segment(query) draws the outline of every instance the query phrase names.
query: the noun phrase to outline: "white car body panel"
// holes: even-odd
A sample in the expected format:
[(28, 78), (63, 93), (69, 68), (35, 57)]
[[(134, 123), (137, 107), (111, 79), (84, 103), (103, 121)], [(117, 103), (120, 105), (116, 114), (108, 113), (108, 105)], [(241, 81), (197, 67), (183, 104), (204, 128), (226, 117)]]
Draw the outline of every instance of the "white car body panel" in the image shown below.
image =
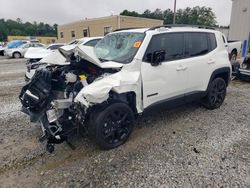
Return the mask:
[[(139, 113), (143, 111), (142, 101), (140, 100), (141, 92), (141, 80), (140, 65), (140, 61), (134, 59), (134, 61), (129, 64), (123, 66), (123, 68), (119, 72), (105, 76), (99, 80), (95, 81), (91, 84), (84, 87), (78, 94), (75, 99), (75, 102), (79, 102), (86, 106), (87, 107), (91, 106), (95, 104), (101, 103), (107, 100), (109, 96), (109, 93), (111, 90), (117, 93), (134, 92), (136, 96), (136, 106), (137, 110)], [(103, 64), (108, 63), (107, 61)]]
[(36, 48), (32, 47), (28, 49), (24, 56), (25, 58), (30, 59), (40, 59), (52, 53), (54, 51), (50, 50), (49, 50), (45, 48)]
[(61, 54), (58, 50), (53, 53), (51, 53), (40, 60), (41, 63), (44, 63), (58, 65), (62, 65), (71, 64), (68, 62), (66, 62), (66, 58), (65, 57), (61, 55)]

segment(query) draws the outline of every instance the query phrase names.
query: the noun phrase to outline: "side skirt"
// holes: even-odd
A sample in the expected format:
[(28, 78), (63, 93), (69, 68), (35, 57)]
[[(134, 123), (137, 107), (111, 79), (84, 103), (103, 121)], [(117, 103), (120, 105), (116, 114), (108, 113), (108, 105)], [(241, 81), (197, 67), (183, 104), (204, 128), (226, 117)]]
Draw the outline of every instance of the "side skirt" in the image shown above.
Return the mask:
[(198, 101), (204, 97), (206, 96), (206, 92), (202, 91), (198, 91), (196, 92), (188, 93), (184, 95), (182, 95), (164, 100), (158, 102), (151, 105), (144, 109), (143, 113), (141, 114), (142, 116), (143, 117), (164, 111), (170, 110), (181, 106), (187, 103), (192, 103), (190, 102)]

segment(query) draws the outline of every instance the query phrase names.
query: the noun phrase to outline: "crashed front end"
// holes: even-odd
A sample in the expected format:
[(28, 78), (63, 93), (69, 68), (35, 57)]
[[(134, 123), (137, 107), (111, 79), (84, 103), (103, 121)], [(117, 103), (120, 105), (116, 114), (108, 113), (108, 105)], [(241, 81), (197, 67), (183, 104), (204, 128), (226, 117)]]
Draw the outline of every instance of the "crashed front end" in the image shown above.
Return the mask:
[[(40, 61), (50, 64), (44, 68), (38, 69), (32, 79), (23, 87), (19, 97), (22, 104), (22, 111), (29, 115), (31, 122), (39, 122), (42, 128), (43, 132), (42, 140), (47, 140), (47, 149), (50, 153), (54, 151), (54, 144), (58, 144), (68, 140), (68, 139), (72, 134), (88, 132), (86, 124), (87, 118), (93, 107), (108, 100), (110, 91), (122, 92), (128, 90), (137, 90), (130, 86), (135, 85), (138, 83), (139, 75), (137, 71), (127, 77), (128, 80), (122, 80), (123, 74), (128, 74), (126, 71), (122, 71), (122, 65), (114, 62), (109, 62), (102, 64), (95, 58), (92, 47), (83, 47), (84, 49), (79, 48), (68, 50), (62, 50), (56, 54), (52, 54)], [(61, 63), (65, 58), (68, 63)]]

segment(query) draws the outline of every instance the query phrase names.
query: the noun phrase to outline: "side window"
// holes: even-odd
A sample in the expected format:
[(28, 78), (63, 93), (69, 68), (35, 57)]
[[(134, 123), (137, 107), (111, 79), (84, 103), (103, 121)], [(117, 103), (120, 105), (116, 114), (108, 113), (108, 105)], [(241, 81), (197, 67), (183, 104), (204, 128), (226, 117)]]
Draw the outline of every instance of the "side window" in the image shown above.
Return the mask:
[(210, 33), (208, 35), (210, 43), (210, 51), (212, 51), (217, 48), (217, 43), (215, 35), (216, 34)]
[(35, 48), (36, 47), (45, 47), (41, 44), (37, 43), (38, 44), (33, 44)]
[(91, 46), (94, 47), (101, 39), (95, 39), (93, 40), (89, 41), (83, 45), (87, 46)]
[(183, 56), (184, 44), (184, 34), (182, 33), (169, 33), (165, 34), (161, 34), (153, 36), (150, 43), (148, 48), (145, 54), (144, 61), (149, 62), (154, 52), (164, 50), (165, 52), (165, 56), (164, 61), (168, 61), (181, 59), (185, 56)]
[(208, 53), (210, 51), (209, 48), (207, 33), (186, 33), (185, 36), (185, 56), (188, 57), (192, 57), (204, 55)]
[(23, 48), (27, 48), (31, 47), (31, 44), (27, 44), (23, 45)]

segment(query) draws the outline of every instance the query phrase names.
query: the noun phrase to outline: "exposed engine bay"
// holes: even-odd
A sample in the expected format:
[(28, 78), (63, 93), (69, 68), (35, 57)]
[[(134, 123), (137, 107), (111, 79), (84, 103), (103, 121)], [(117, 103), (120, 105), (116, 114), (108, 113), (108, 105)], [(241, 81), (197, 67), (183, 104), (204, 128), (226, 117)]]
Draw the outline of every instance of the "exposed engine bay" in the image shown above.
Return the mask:
[(119, 69), (114, 69), (108, 68), (104, 69), (99, 67), (94, 64), (73, 55), (71, 55), (70, 64), (60, 65), (48, 65), (44, 68), (38, 69), (32, 79), (23, 87), (19, 97), (23, 106), (22, 111), (29, 115), (32, 122), (40, 122), (44, 134), (42, 139), (47, 141), (47, 150), (52, 153), (54, 149), (54, 144), (61, 143), (68, 140), (67, 139), (70, 134), (81, 131), (86, 131), (85, 121), (87, 110), (78, 103), (75, 103), (74, 100), (77, 95), (84, 87), (109, 75), (119, 71)]

